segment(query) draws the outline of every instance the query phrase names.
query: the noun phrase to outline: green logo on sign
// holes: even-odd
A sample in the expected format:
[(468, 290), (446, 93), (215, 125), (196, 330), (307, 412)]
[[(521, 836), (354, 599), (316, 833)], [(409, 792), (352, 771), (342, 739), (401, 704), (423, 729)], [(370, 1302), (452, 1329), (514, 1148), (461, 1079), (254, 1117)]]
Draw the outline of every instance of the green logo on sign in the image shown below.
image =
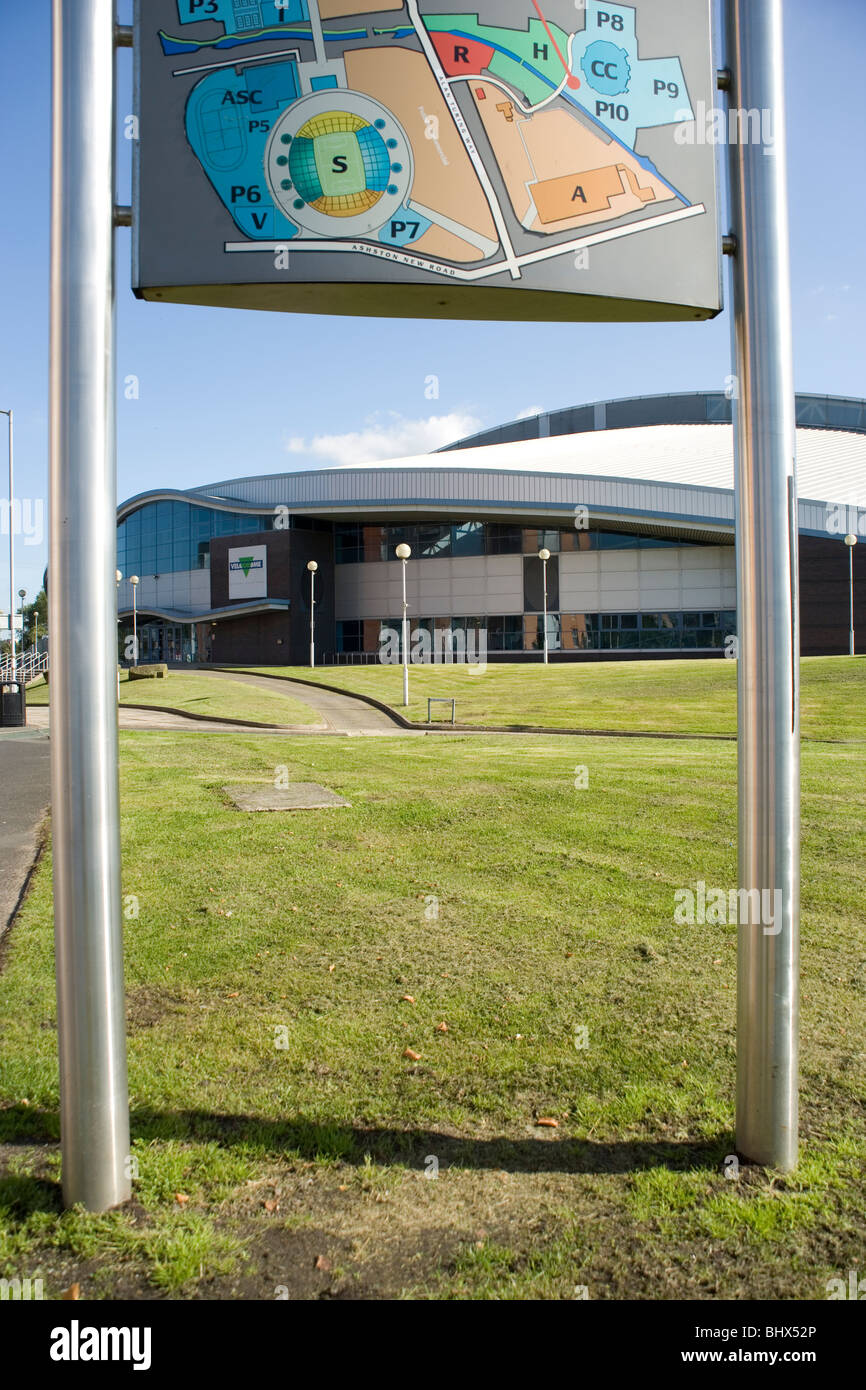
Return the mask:
[(248, 556), (246, 557), (240, 557), (239, 562), (240, 567), (246, 579), (249, 575), (250, 570), (253, 564), (253, 556)]

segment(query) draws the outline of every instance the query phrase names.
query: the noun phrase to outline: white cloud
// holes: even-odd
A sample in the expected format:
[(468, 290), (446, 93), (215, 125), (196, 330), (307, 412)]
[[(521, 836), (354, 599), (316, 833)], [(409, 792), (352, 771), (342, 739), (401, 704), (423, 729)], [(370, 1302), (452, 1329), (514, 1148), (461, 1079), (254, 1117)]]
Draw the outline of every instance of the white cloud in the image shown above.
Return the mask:
[(287, 439), (285, 446), (288, 453), (306, 456), (310, 461), (323, 466), (345, 466), (379, 462), (397, 458), (429, 453), (444, 445), (454, 442), (481, 429), (483, 423), (471, 414), (461, 412), (410, 419), (395, 412), (379, 412), (367, 418), (361, 430), (339, 434), (320, 434), (308, 439), (296, 436)]
[(544, 413), (544, 407), (539, 405), (532, 405), (520, 411), (515, 418), (521, 420), (531, 418)]

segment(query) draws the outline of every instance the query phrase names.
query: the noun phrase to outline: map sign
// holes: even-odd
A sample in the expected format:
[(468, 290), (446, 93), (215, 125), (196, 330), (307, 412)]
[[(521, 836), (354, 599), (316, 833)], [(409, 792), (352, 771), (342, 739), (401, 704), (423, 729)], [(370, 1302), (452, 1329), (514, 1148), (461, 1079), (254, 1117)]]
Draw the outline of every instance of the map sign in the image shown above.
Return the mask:
[(572, 320), (707, 318), (721, 309), (715, 148), (701, 139), (696, 114), (713, 106), (710, 0), (475, 0), (463, 10), (457, 0), (344, 0), (137, 0), (136, 15), (135, 291), (144, 299), (328, 313)]

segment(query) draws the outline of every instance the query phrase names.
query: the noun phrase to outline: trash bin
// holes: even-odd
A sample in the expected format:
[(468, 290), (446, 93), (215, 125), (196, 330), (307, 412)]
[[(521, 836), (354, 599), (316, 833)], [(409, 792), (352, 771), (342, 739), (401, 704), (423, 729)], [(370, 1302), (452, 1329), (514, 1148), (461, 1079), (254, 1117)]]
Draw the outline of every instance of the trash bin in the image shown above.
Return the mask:
[(23, 682), (15, 684), (13, 683), (0, 685), (0, 727), (20, 727), (26, 725), (26, 688)]

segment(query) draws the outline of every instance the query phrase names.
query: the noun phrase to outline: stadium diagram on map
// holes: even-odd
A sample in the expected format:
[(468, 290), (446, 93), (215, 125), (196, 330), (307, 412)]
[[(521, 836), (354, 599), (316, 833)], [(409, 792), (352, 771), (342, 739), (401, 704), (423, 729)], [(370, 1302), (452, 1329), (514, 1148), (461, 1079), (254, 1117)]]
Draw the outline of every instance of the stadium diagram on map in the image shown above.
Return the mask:
[[(494, 0), (479, 0), (466, 12), (415, 1), (382, 0), (373, 10), (348, 0), (178, 0), (178, 30), (158, 35), (165, 56), (201, 60), (212, 55), (214, 67), (192, 87), (185, 110), (189, 144), (244, 241), (226, 244), (232, 252), (280, 242), (320, 246), (321, 241), (406, 248), (431, 269), (506, 268), (515, 279), (532, 253), (526, 240), (534, 238), (542, 255), (570, 252), (573, 233), (602, 224), (636, 233), (644, 226), (705, 212), (634, 148), (639, 131), (694, 119), (679, 57), (643, 57), (633, 7), (592, 0), (581, 11), (569, 0), (529, 4), (523, 28), (502, 27)], [(205, 19), (218, 23), (222, 34), (199, 37)]]

